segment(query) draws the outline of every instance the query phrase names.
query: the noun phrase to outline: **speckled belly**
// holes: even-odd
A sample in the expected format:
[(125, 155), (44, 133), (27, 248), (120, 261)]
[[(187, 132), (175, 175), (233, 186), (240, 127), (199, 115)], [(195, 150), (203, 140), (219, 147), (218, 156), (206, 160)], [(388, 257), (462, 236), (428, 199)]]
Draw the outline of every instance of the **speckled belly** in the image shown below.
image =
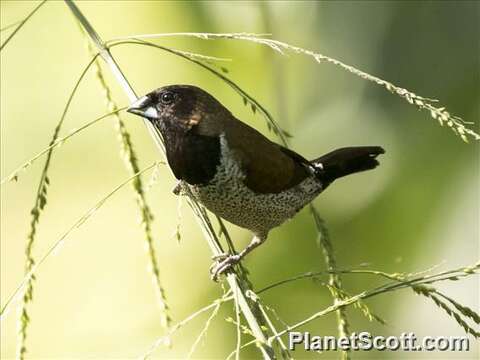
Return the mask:
[(229, 148), (229, 147), (223, 134), (220, 138), (221, 148), (221, 160), (214, 177), (207, 185), (188, 185), (192, 194), (208, 209), (217, 215), (234, 224), (252, 231), (257, 235), (266, 236), (269, 230), (281, 224), (292, 217), (307, 204), (313, 200), (322, 190), (321, 184), (313, 175), (307, 178), (297, 185), (280, 193), (262, 194), (256, 193), (249, 189), (244, 183), (245, 176), (236, 157)]
[(277, 194), (261, 194), (255, 193), (245, 186), (241, 178), (223, 175), (219, 172), (215, 178), (210, 184), (202, 186), (189, 186), (195, 198), (211, 211), (230, 222), (260, 235), (266, 235), (270, 229), (274, 228), (293, 216), (320, 193), (322, 189), (320, 183), (314, 177), (308, 178), (295, 187)]

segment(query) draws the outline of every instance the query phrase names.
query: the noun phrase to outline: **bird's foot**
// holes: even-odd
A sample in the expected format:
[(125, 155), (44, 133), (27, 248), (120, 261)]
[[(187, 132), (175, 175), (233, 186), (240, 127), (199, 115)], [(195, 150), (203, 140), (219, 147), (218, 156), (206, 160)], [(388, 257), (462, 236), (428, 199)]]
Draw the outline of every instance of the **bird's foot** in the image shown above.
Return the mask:
[(182, 180), (179, 180), (175, 186), (172, 190), (173, 194), (178, 195), (176, 196), (183, 195), (184, 191), (183, 190), (183, 184)]
[[(211, 257), (212, 260), (217, 262), (221, 260), (223, 260), (230, 256), (231, 254), (227, 252), (223, 252), (223, 253), (218, 254)], [(214, 262), (211, 267), (212, 268), (215, 264)]]
[(241, 260), (241, 256), (237, 254), (235, 255), (225, 254), (221, 254), (214, 257), (215, 262), (211, 265), (210, 269), (211, 279), (214, 281), (218, 281), (219, 276), (223, 274), (229, 270), (234, 266)]

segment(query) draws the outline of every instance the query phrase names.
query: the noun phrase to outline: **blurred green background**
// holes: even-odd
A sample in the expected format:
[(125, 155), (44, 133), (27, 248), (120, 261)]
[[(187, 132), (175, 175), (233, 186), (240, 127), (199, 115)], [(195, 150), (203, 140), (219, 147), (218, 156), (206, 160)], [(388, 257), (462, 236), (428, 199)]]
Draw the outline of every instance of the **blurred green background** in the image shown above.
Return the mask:
[[(391, 272), (416, 272), (440, 263), (439, 270), (472, 264), (479, 258), (479, 163), (477, 143), (467, 145), (424, 113), (388, 92), (329, 64), (318, 64), (309, 58), (293, 55), (282, 57), (263, 46), (234, 40), (162, 39), (158, 44), (209, 55), (231, 58), (228, 76), (259, 100), (293, 136), (292, 148), (311, 159), (340, 146), (381, 145), (387, 150), (377, 170), (340, 180), (314, 201), (329, 226), (340, 268), (357, 267), (362, 263)], [(479, 3), (475, 1), (319, 2), (184, 2), (138, 1), (77, 1), (80, 8), (104, 39), (134, 34), (170, 32), (243, 32), (272, 33), (275, 38), (329, 55), (424, 96), (440, 99), (452, 113), (479, 124)], [(141, 356), (162, 332), (132, 188), (126, 187), (103, 206), (96, 215), (70, 236), (59, 254), (48, 259), (37, 275), (28, 341), (28, 358), (131, 358)], [(2, 178), (46, 146), (75, 82), (89, 58), (86, 41), (63, 2), (53, 0), (42, 7), (1, 53), (1, 164)], [(34, 253), (39, 257), (89, 208), (128, 176), (121, 159), (112, 119), (106, 119), (75, 137), (54, 153), (48, 204), (42, 217)], [(180, 243), (172, 237), (177, 221), (177, 199), (171, 192), (175, 179), (164, 166), (158, 182), (148, 191), (148, 200), (155, 213), (154, 231), (163, 282), (175, 323), (221, 295), (221, 288), (209, 280), (210, 252), (186, 204), (182, 211)], [(242, 120), (267, 134), (265, 121), (244, 107), (241, 98), (211, 74), (181, 59), (150, 48), (122, 46), (112, 52), (139, 95), (166, 84), (182, 83), (195, 84), (209, 91)], [(292, 275), (325, 268), (310, 215), (304, 210), (296, 218), (272, 232), (267, 242), (245, 260), (256, 289)], [(23, 278), (24, 245), (39, 176), (44, 158), (20, 175), (19, 182), (2, 185), (1, 207), (1, 298), (2, 304)], [(406, 290), (368, 300), (373, 310), (388, 321), (386, 326), (368, 322), (357, 310), (348, 309), (352, 330), (387, 335), (414, 332), (418, 335), (464, 335), (462, 328), (431, 302)], [(264, 302), (274, 307), (285, 322), (292, 324), (332, 303), (328, 290), (306, 279), (262, 294)], [(63, 129), (62, 135), (106, 112), (98, 81), (90, 70), (76, 97)], [(226, 304), (193, 357), (224, 358), (236, 346), (235, 326), (222, 320), (233, 315), (232, 305)], [(171, 349), (159, 348), (154, 355), (159, 358), (184, 358), (205, 322), (206, 315), (177, 332)], [(433, 352), (413, 353), (379, 352), (355, 353), (355, 358), (477, 359), (479, 346), (472, 338), (470, 353)], [(135, 116), (124, 115), (143, 167), (160, 157), (142, 122)], [(440, 284), (440, 288), (464, 304), (479, 310), (479, 282), (475, 277), (457, 282)], [(14, 308), (1, 325), (1, 358), (14, 358), (17, 315)], [(1, 27), (23, 18), (37, 2), (1, 0)], [(345, 275), (344, 285), (351, 294), (380, 285), (383, 281), (366, 275)], [(336, 324), (333, 313), (302, 328), (318, 335), (335, 335)], [(246, 246), (250, 236), (247, 231), (230, 226), (238, 247)], [(125, 97), (107, 70), (107, 78), (120, 105), (128, 105)], [(244, 358), (259, 358), (256, 348), (241, 352)], [(294, 358), (318, 358), (318, 354), (298, 351)], [(321, 358), (337, 358), (337, 353), (324, 353)]]

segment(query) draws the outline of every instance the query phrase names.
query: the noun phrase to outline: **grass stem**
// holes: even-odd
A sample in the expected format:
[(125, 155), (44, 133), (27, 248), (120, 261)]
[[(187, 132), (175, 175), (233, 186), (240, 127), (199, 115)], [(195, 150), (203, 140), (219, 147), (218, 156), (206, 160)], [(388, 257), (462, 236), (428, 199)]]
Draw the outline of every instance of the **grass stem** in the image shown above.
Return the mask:
[[(98, 49), (100, 53), (131, 102), (135, 101), (137, 97), (133, 89), (100, 37), (72, 0), (64, 0), (76, 18), (84, 28), (91, 39)], [(234, 292), (238, 289), (238, 297), (239, 305), (246, 320), (254, 335), (260, 343), (260, 349), (264, 358), (269, 359), (274, 357), (272, 348), (267, 344), (265, 333), (261, 326), (262, 320), (256, 317), (254, 312), (246, 298), (244, 291), (240, 286), (237, 276), (234, 272), (230, 272), (227, 276), (227, 281)], [(203, 209), (198, 205), (194, 199), (190, 195), (189, 202), (192, 208), (197, 208), (197, 219), (202, 225), (207, 240), (214, 255), (219, 255), (224, 252), (218, 241), (214, 233), (208, 231), (206, 226), (209, 221)], [(164, 146), (162, 140), (153, 129), (152, 125), (149, 122), (145, 121), (150, 132), (164, 154)]]

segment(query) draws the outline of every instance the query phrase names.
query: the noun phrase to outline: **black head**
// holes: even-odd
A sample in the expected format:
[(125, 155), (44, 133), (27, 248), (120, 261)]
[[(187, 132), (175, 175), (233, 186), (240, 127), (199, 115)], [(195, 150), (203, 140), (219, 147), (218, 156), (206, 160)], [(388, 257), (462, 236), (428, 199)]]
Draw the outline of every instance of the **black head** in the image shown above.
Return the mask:
[(127, 111), (147, 118), (153, 125), (155, 129), (161, 133), (166, 146), (167, 159), (177, 179), (182, 179), (191, 184), (206, 183), (215, 175), (216, 168), (219, 163), (220, 149), (219, 136), (212, 136), (218, 126), (220, 120), (226, 113), (231, 114), (214, 97), (198, 87), (187, 85), (172, 85), (160, 88), (137, 100)]
[(187, 131), (200, 122), (205, 115), (209, 115), (217, 114), (225, 109), (215, 98), (203, 90), (197, 87), (189, 85), (170, 85), (155, 90), (137, 100), (127, 111), (134, 114), (139, 115), (148, 119), (162, 132), (167, 129), (179, 131)]

